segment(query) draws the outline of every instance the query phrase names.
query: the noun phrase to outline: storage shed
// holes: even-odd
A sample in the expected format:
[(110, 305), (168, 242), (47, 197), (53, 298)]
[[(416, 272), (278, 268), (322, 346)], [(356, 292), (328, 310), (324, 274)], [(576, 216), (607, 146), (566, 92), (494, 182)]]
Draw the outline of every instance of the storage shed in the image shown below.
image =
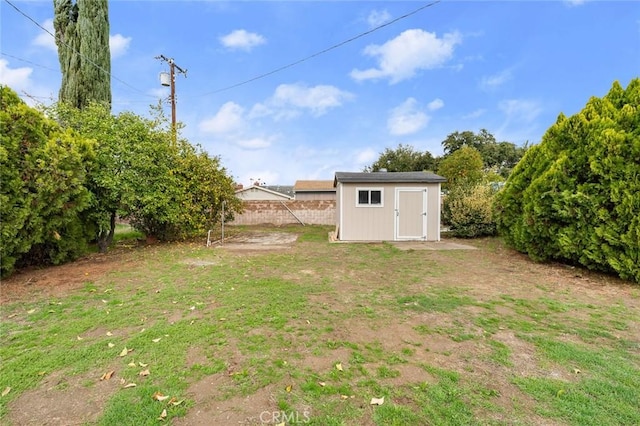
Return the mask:
[(400, 241), (405, 240), (440, 241), (441, 185), (447, 179), (430, 172), (336, 172), (334, 180), (337, 195), (336, 238), (342, 241)]

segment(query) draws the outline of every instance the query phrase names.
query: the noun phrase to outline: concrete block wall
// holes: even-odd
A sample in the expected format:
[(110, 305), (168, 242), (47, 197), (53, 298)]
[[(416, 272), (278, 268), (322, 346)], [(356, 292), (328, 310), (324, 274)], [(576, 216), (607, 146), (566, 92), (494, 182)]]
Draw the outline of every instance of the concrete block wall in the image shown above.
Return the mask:
[(295, 200), (285, 201), (262, 200), (258, 201), (244, 201), (244, 213), (237, 215), (235, 219), (230, 225), (248, 225), (271, 224), (275, 225), (296, 224), (300, 223), (295, 217), (299, 218), (304, 224), (335, 225), (336, 221), (336, 204), (335, 200)]

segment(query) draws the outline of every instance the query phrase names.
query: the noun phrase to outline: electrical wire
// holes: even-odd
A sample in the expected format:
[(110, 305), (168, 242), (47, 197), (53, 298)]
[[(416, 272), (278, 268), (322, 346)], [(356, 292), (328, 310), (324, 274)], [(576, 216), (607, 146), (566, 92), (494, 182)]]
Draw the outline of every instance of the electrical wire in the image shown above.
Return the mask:
[(198, 96), (199, 97), (215, 94), (239, 87), (274, 74), (297, 65), (345, 45), (381, 29), (420, 12), (441, 2), (441, 0), (436, 0), (394, 19), (348, 39), (324, 49), (301, 59), (244, 81), (209, 92), (204, 93)]
[(152, 98), (156, 98), (152, 95), (149, 95), (143, 91), (131, 85), (119, 78), (114, 75), (109, 71), (106, 70), (89, 58), (83, 55), (78, 51), (74, 49), (66, 43), (62, 42), (53, 34), (48, 30), (41, 25), (31, 17), (20, 9), (9, 0), (3, 0), (8, 4), (20, 14), (22, 15), (38, 27), (53, 37), (56, 41), (60, 41), (64, 46), (71, 49), (80, 56), (91, 64), (114, 80), (145, 96)]
[(61, 70), (49, 67), (39, 64), (33, 62), (25, 59), (14, 56), (15, 55), (8, 54), (4, 52), (0, 52), (0, 55), (8, 57), (28, 64), (45, 69), (52, 71), (58, 72)]

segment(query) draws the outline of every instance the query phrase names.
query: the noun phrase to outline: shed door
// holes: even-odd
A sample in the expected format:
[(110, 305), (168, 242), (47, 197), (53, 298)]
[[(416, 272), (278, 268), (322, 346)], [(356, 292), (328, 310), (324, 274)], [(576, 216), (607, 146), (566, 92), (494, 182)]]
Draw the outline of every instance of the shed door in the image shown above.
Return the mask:
[(426, 240), (427, 220), (427, 192), (426, 188), (397, 188), (395, 196), (395, 240)]

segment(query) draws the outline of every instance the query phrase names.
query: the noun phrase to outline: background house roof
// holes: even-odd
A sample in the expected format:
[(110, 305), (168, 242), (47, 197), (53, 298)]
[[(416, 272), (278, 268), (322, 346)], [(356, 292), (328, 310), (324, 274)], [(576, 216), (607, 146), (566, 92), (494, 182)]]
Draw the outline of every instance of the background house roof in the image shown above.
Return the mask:
[[(293, 197), (293, 186), (279, 186), (275, 185), (271, 186), (266, 186), (252, 185), (235, 191), (236, 194), (253, 190), (257, 190), (292, 199)], [(281, 190), (275, 190), (274, 188), (277, 188)]]
[(317, 192), (328, 191), (335, 192), (333, 180), (297, 180), (294, 185), (294, 192)]
[(294, 190), (293, 186), (289, 185), (265, 185), (260, 187), (264, 188), (269, 189), (269, 190), (283, 194), (293, 198), (294, 196)]
[(430, 172), (335, 172), (334, 187), (338, 182), (357, 183), (441, 183), (446, 182), (445, 178)]

